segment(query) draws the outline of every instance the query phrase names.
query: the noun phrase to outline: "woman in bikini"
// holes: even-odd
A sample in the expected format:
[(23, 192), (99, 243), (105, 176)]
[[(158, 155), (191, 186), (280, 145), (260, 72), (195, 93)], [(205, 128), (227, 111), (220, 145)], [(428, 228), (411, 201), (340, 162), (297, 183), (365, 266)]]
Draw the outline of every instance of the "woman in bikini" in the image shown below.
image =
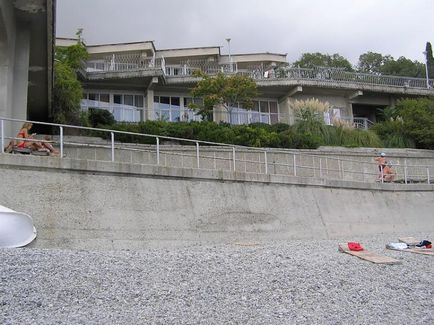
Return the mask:
[[(45, 148), (41, 143), (36, 141), (32, 141), (33, 137), (36, 133), (29, 135), (29, 132), (33, 125), (33, 124), (29, 122), (25, 122), (18, 133), (16, 137), (17, 138), (18, 138), (16, 146), (19, 148), (27, 148), (32, 150), (45, 151), (49, 152), (49, 149)], [(23, 139), (24, 140), (19, 140), (19, 139)]]
[(29, 149), (33, 151), (37, 151), (48, 152), (52, 156), (59, 156), (60, 152), (54, 148), (51, 144), (52, 140), (50, 136), (46, 135), (44, 138), (44, 141), (34, 141), (33, 137), (36, 133), (29, 135), (29, 132), (33, 125), (33, 124), (29, 122), (25, 122), (18, 133), (15, 139), (12, 139), (9, 143), (4, 149), (4, 152), (8, 153), (12, 152), (14, 147), (22, 149)]

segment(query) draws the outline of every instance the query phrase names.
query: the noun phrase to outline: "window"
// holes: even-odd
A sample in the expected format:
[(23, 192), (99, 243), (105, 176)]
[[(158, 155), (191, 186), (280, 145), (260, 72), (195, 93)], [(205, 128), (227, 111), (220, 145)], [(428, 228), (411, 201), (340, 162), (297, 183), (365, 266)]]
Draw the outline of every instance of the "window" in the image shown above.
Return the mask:
[(110, 102), (110, 98), (109, 94), (99, 94), (100, 98), (99, 99), (101, 102), (108, 103)]
[(190, 108), (190, 104), (194, 104), (198, 106), (200, 106), (203, 104), (203, 100), (200, 98), (195, 98), (185, 97), (184, 100), (184, 109), (181, 120), (184, 121), (201, 121), (203, 116), (197, 115), (195, 110)]
[(180, 121), (180, 97), (158, 96), (154, 96), (154, 116), (156, 120), (170, 121), (173, 122)]
[(277, 123), (279, 119), (278, 112), (278, 105), (276, 101), (261, 100), (261, 101), (253, 101), (253, 107), (249, 110), (244, 108), (239, 104), (230, 104), (230, 117), (229, 122), (232, 124), (240, 124), (261, 123), (272, 124)]

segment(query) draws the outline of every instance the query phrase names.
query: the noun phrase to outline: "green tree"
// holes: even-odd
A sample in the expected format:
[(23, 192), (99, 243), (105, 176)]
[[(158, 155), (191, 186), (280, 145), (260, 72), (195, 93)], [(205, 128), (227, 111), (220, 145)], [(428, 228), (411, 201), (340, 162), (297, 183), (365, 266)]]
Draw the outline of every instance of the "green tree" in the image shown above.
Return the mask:
[(250, 78), (239, 74), (228, 76), (221, 73), (215, 76), (210, 76), (202, 72), (199, 72), (194, 75), (201, 78), (201, 79), (192, 90), (191, 93), (194, 98), (203, 98), (203, 102), (202, 106), (194, 105), (189, 106), (199, 111), (197, 112), (206, 120), (210, 120), (212, 109), (218, 105), (222, 105), (230, 114), (231, 108), (231, 104), (239, 103), (244, 109), (251, 109), (253, 106), (253, 98), (257, 97), (257, 90), (256, 83)]
[(424, 64), (417, 61), (412, 61), (402, 56), (396, 60), (392, 59), (386, 62), (382, 65), (380, 70), (382, 75), (392, 75), (412, 77), (420, 78), (425, 77), (425, 69)]
[(332, 55), (315, 52), (317, 53), (303, 53), (300, 59), (292, 63), (292, 67), (308, 68), (323, 67), (328, 67), (343, 68), (347, 71), (353, 71), (352, 65), (347, 59), (340, 55), (336, 53)]
[(55, 123), (63, 123), (61, 124), (71, 123), (75, 124), (78, 122), (80, 109), (80, 101), (82, 97), (82, 88), (81, 84), (78, 80), (75, 72), (68, 64), (60, 62), (55, 62), (54, 71), (54, 96), (53, 115)]
[(381, 70), (384, 65), (385, 64), (393, 59), (394, 58), (389, 55), (387, 55), (383, 56), (382, 54), (373, 52), (368, 52), (359, 56), (359, 60), (357, 66), (357, 72), (368, 73), (381, 74)]
[(434, 59), (433, 54), (432, 47), (430, 42), (427, 42), (426, 45), (425, 56), (426, 54), (426, 62), (428, 71), (428, 75), (430, 79), (434, 79)]
[(65, 48), (57, 47), (55, 53), (54, 76), (54, 87), (53, 91), (54, 95), (53, 116), (54, 121), (58, 123), (68, 123), (75, 124), (79, 123), (80, 107), (80, 103), (82, 96), (83, 89), (81, 84), (77, 77), (77, 70), (82, 66), (82, 62), (88, 58), (88, 54), (86, 48), (82, 42), (81, 37), (81, 30), (77, 31), (78, 40), (77, 44)]
[(404, 129), (409, 137), (414, 140), (417, 148), (426, 149), (434, 149), (434, 99), (422, 98), (416, 99), (405, 99), (398, 102), (396, 106), (399, 115), (402, 119), (404, 124)]

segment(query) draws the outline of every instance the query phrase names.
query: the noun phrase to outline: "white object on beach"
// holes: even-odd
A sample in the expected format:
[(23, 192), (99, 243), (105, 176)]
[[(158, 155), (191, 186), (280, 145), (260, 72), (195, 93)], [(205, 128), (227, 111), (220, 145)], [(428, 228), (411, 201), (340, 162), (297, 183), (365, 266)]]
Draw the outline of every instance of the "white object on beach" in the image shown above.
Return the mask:
[(18, 212), (0, 205), (0, 248), (8, 248), (21, 247), (27, 245), (33, 241), (36, 237), (36, 230), (33, 224), (32, 218), (28, 215), (24, 213)]
[(398, 250), (403, 250), (408, 248), (408, 245), (405, 243), (400, 242), (398, 243), (390, 243), (386, 245), (386, 248)]

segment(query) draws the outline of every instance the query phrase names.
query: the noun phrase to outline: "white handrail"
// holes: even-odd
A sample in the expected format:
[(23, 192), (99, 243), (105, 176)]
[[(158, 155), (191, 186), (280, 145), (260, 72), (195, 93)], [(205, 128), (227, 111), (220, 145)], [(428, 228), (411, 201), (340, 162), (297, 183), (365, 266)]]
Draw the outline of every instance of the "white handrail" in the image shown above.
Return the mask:
[[(218, 161), (232, 161), (230, 170), (236, 171), (239, 165), (245, 173), (258, 173), (263, 174), (286, 175), (292, 170), (289, 176), (352, 180), (366, 182), (372, 182), (376, 174), (378, 177), (377, 163), (370, 161), (364, 161), (296, 152), (291, 149), (270, 149), (259, 148), (212, 142), (129, 132), (59, 124), (44, 122), (30, 121), (0, 117), (0, 127), (4, 130), (4, 121), (17, 122), (27, 122), (59, 128), (60, 159), (64, 157), (64, 145), (73, 146), (85, 146), (89, 148), (106, 148), (111, 150), (111, 162), (120, 159), (124, 155), (115, 155), (115, 150), (127, 150), (133, 152), (156, 152), (156, 164), (160, 166), (160, 159), (164, 158), (166, 167), (168, 156), (196, 157), (196, 168), (201, 169), (227, 169), (227, 167), (218, 166)], [(392, 166), (396, 169), (396, 178), (402, 179), (404, 183), (419, 182), (424, 181), (429, 184), (433, 183), (430, 178), (434, 173), (434, 165), (400, 165), (399, 163)], [(81, 144), (72, 142), (64, 143), (64, 128), (80, 130), (103, 132), (109, 134), (110, 145)], [(115, 143), (114, 138), (122, 135), (131, 135), (139, 137), (150, 137), (155, 139), (156, 147), (155, 149), (137, 145), (135, 148), (131, 148), (134, 144)], [(184, 147), (178, 147), (174, 150), (161, 152), (161, 139), (189, 143), (196, 148), (194, 155), (188, 153), (191, 149)], [(176, 163), (182, 160), (182, 167), (185, 168), (183, 159), (169, 161), (170, 167), (179, 167)], [(4, 144), (6, 138), (4, 132), (0, 132), (1, 142)], [(212, 155), (207, 154), (210, 150), (214, 151)], [(292, 164), (288, 158), (292, 155)], [(257, 158), (253, 158), (251, 154), (255, 154)], [(215, 152), (223, 153), (217, 156)], [(326, 166), (322, 164), (324, 158)], [(208, 166), (212, 160), (212, 167)], [(15, 139), (10, 136), (6, 139)], [(186, 151), (181, 154), (177, 151)], [(344, 171), (344, 162), (347, 167)], [(264, 155), (263, 162), (260, 157)], [(369, 169), (373, 172), (365, 172)], [(238, 150), (239, 154), (235, 155)]]

